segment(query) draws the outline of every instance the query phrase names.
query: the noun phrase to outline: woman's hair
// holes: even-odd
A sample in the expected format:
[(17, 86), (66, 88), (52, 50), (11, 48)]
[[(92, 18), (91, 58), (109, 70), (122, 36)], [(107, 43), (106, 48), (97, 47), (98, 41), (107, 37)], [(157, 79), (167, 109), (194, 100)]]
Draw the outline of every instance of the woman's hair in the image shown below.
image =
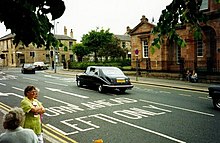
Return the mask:
[(24, 95), (27, 96), (27, 92), (34, 90), (36, 90), (36, 88), (35, 87), (31, 85), (32, 86), (27, 86), (24, 91)]
[(25, 114), (22, 109), (22, 108), (15, 107), (13, 108), (7, 113), (3, 116), (3, 125), (4, 129), (14, 130), (15, 129), (20, 126), (22, 126), (23, 123), (25, 118)]

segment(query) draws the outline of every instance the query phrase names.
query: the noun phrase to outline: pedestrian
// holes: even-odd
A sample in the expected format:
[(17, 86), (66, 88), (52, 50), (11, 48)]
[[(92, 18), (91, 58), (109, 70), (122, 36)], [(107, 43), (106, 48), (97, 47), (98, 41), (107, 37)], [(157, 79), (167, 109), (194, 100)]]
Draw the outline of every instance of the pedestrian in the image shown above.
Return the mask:
[(33, 130), (29, 129), (26, 129), (22, 128), (22, 124), (23, 124), (25, 118), (25, 114), (21, 108), (15, 107), (14, 107), (7, 113), (3, 116), (3, 126), (6, 131), (0, 135), (0, 143), (38, 143), (38, 139), (36, 135)]
[(187, 70), (186, 75), (186, 80), (190, 82), (191, 80), (191, 75), (192, 75), (190, 71), (191, 70)]
[(38, 143), (43, 143), (43, 135), (42, 128), (41, 124), (42, 124), (40, 115), (44, 113), (45, 111), (44, 107), (42, 105), (36, 98), (37, 91), (35, 86), (27, 86), (24, 91), (25, 98), (21, 101), (21, 107), (25, 113), (25, 119), (23, 127), (26, 128), (32, 129), (34, 131), (38, 138)]
[(191, 82), (198, 82), (198, 77), (196, 72), (195, 71), (194, 69), (193, 72), (191, 76)]
[[(37, 91), (35, 95), (34, 99), (37, 99), (42, 107), (43, 107), (42, 103), (38, 100), (38, 96), (39, 96), (40, 89), (36, 87), (36, 91)], [(43, 119), (43, 114), (40, 114), (41, 124)], [(45, 110), (45, 109), (44, 108), (44, 110)]]

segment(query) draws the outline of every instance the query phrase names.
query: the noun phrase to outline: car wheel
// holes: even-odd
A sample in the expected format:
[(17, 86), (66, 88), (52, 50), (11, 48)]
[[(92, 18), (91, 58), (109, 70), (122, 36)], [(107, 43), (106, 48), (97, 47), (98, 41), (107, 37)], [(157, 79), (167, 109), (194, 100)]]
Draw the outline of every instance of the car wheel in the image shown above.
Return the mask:
[(78, 87), (82, 87), (82, 84), (80, 80), (78, 78), (76, 83)]
[(214, 98), (213, 100), (213, 104), (215, 108), (215, 109), (220, 110), (220, 98)]
[(98, 87), (98, 91), (99, 93), (103, 93), (104, 92), (104, 88), (102, 84), (101, 83)]

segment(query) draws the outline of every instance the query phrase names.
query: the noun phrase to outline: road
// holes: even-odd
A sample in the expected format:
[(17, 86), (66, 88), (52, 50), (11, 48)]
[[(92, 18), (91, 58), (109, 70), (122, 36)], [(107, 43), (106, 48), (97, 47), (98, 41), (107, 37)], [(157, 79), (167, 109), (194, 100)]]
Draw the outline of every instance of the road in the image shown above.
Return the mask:
[(46, 108), (46, 112), (43, 118), (44, 127), (57, 132), (71, 142), (72, 139), (80, 143), (91, 143), (93, 140), (102, 138), (105, 143), (131, 143), (136, 142), (149, 143), (156, 143), (160, 142), (165, 143), (186, 143), (205, 143), (210, 142), (215, 143), (219, 143), (220, 125), (219, 123), (220, 115), (219, 111), (213, 110), (211, 102), (207, 97), (207, 93), (153, 86), (134, 84), (133, 90), (128, 90), (125, 94), (121, 94), (115, 91), (103, 94), (99, 93), (94, 89), (82, 88), (78, 88), (75, 83), (75, 78), (68, 75), (50, 74), (38, 70), (35, 74), (21, 74), (19, 69), (9, 69), (0, 74), (0, 102), (11, 107), (20, 106), (20, 102), (23, 97), (23, 89), (28, 85), (34, 85), (40, 88), (40, 95), (39, 99)]

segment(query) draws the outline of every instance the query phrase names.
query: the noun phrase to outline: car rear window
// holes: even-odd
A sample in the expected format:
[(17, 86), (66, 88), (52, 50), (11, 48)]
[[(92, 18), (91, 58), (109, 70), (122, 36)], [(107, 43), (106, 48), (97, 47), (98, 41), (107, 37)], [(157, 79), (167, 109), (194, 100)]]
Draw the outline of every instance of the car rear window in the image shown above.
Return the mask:
[(102, 69), (102, 70), (105, 75), (124, 75), (124, 74), (120, 69), (114, 68), (106, 68)]

